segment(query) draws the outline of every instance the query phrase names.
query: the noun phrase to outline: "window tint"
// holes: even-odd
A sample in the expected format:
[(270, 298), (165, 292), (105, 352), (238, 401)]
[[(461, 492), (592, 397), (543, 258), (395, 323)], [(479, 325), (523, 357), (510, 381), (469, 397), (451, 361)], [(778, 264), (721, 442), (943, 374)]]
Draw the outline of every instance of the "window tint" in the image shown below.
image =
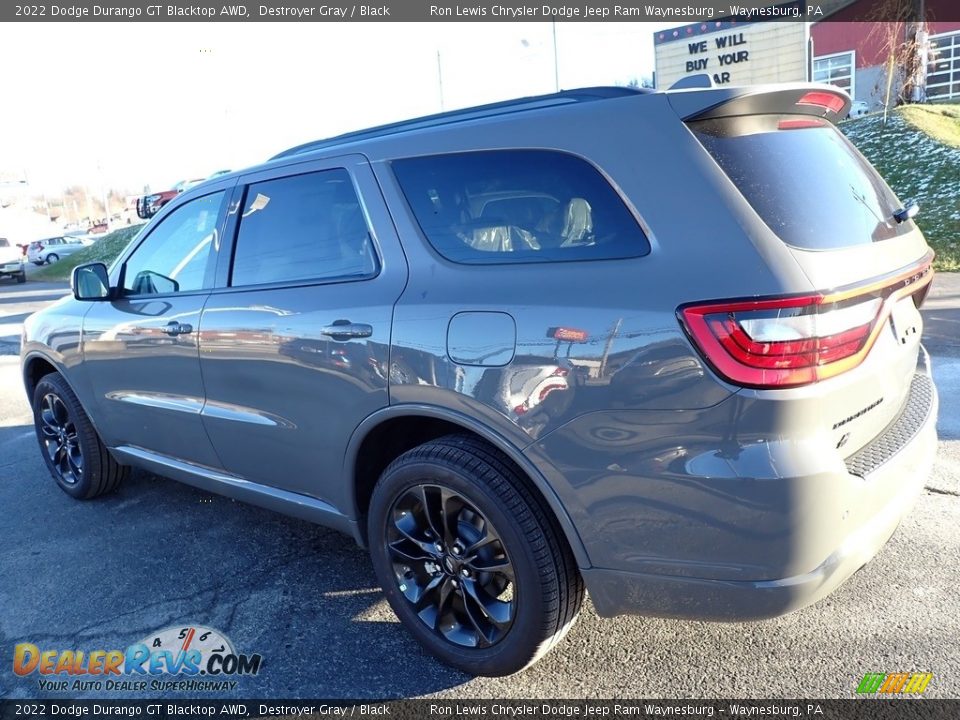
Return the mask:
[(241, 216), (232, 269), (232, 286), (305, 280), (339, 279), (371, 277), (377, 270), (376, 259), (364, 214), (347, 170), (337, 169), (265, 181), (249, 186)]
[(218, 192), (189, 202), (168, 215), (159, 226), (151, 232), (126, 263), (123, 284), (126, 294), (136, 295), (195, 291), (207, 287), (205, 281), (224, 192)]
[(504, 263), (610, 259), (636, 257), (649, 253), (649, 245), (640, 227), (606, 179), (586, 161), (564, 153), (534, 150), (526, 151), (486, 151), (404, 159), (393, 162), (395, 174), (417, 220), (431, 245), (445, 258), (462, 263)]
[(764, 115), (701, 121), (689, 125), (695, 134), (767, 225), (787, 244), (804, 249), (831, 249), (890, 239), (914, 229), (913, 222), (898, 223), (892, 218), (900, 203), (883, 180), (831, 123), (808, 116)]

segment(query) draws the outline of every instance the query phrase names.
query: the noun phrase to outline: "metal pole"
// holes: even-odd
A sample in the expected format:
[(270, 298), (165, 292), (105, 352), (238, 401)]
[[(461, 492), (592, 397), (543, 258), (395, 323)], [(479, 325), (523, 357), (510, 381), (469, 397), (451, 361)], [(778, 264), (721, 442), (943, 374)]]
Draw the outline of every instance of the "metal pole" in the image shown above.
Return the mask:
[(555, 92), (560, 92), (558, 68), (558, 54), (556, 21), (552, 21), (553, 52), (555, 83)]
[(104, 207), (105, 221), (109, 228), (110, 220), (109, 199), (109, 195), (107, 191), (101, 162), (97, 161), (97, 166), (99, 174), (100, 183), (101, 199)]
[(438, 81), (440, 100), (440, 107), (441, 111), (445, 110), (444, 96), (443, 89), (441, 55), (438, 49), (437, 54)]

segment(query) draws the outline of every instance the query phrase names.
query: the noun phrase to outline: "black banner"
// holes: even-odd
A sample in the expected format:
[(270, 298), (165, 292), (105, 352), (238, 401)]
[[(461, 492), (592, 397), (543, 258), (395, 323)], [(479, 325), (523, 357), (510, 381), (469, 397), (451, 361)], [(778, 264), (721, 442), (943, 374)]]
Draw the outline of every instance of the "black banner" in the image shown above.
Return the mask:
[(506, 720), (599, 720), (605, 718), (681, 718), (687, 720), (703, 718), (804, 718), (828, 720), (952, 720), (960, 716), (960, 700), (918, 699), (883, 700), (870, 698), (855, 700), (594, 700), (396, 700), (374, 701), (304, 700), (0, 700), (0, 720), (49, 720), (55, 718), (99, 718), (105, 720), (129, 718), (184, 719), (218, 718), (224, 720), (267, 717), (318, 718), (396, 718), (402, 720), (438, 720), (444, 718), (502, 718)]
[[(95, 2), (65, 0), (61, 2), (5, 2), (0, 5), (0, 21), (57, 22), (117, 21), (122, 22), (225, 22), (306, 21), (312, 22), (425, 21), (512, 22), (516, 21), (633, 22), (675, 22), (680, 24), (718, 20), (735, 20), (739, 22), (777, 21), (820, 21), (834, 19), (846, 21), (899, 21), (920, 19), (908, 17), (896, 2), (883, 5), (867, 0), (788, 0), (778, 3), (767, 0), (620, 0), (569, 0), (565, 2), (530, 0), (461, 0), (392, 0), (364, 3), (325, 3), (306, 0), (261, 0), (243, 3), (175, 0), (157, 3), (146, 0), (102, 0)], [(960, 3), (944, 0), (928, 20), (951, 21), (960, 19)]]

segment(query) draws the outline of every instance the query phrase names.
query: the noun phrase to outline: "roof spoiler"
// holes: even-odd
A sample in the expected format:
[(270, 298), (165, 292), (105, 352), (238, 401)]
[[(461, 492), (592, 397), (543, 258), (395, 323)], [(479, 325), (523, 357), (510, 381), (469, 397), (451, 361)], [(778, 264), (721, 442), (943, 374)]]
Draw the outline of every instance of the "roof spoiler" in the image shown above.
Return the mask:
[(684, 122), (736, 116), (768, 114), (790, 114), (811, 115), (834, 122), (845, 119), (852, 104), (850, 96), (843, 90), (831, 85), (808, 83), (769, 85), (672, 90), (667, 93), (671, 106)]

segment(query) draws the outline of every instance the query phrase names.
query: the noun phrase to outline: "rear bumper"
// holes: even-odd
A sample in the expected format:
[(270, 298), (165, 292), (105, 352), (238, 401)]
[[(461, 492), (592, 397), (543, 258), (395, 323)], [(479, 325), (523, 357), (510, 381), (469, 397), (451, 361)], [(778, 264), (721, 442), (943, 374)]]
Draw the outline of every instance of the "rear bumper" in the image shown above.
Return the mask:
[[(937, 392), (930, 378), (926, 353), (921, 351), (922, 360), (903, 411), (879, 437), (846, 461), (847, 472), (834, 478), (837, 487), (858, 482), (866, 512), (850, 513), (851, 526), (840, 533), (831, 528), (836, 543), (827, 557), (810, 571), (777, 579), (754, 581), (707, 579), (679, 574), (643, 573), (597, 568), (583, 569), (582, 573), (598, 614), (607, 617), (632, 614), (724, 621), (758, 620), (786, 614), (815, 602), (829, 594), (866, 563), (883, 547), (913, 504), (931, 470), (936, 452)], [(808, 510), (828, 514), (838, 499), (827, 496)], [(810, 479), (815, 486), (824, 487), (822, 476)], [(798, 546), (805, 538), (797, 536)]]

